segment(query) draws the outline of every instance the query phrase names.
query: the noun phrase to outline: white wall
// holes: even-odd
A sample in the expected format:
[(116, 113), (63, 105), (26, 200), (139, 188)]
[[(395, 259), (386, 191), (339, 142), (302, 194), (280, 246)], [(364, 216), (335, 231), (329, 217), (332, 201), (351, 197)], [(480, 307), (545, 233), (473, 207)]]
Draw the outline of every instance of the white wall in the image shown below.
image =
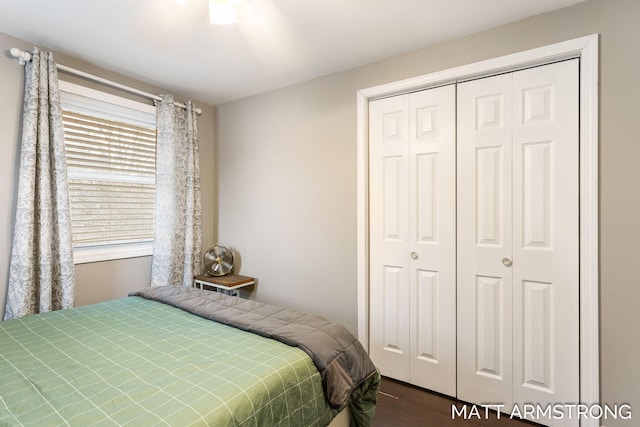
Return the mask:
[[(541, 15), (355, 69), (279, 90), (225, 104), (217, 108), (217, 134), (219, 213), (219, 239), (237, 248), (242, 257), (242, 273), (257, 276), (259, 284), (252, 297), (321, 314), (343, 323), (355, 334), (357, 323), (356, 283), (356, 110), (356, 90), (596, 33), (600, 34), (600, 193), (601, 395), (605, 403), (629, 403), (640, 412), (640, 365), (637, 361), (640, 353), (640, 314), (640, 281), (638, 277), (636, 241), (640, 241), (640, 192), (637, 187), (640, 180), (640, 129), (638, 125), (640, 86), (635, 83), (640, 75), (640, 58), (637, 54), (640, 37), (640, 2), (636, 0), (593, 0), (571, 7)], [(601, 424), (611, 426), (638, 426), (637, 421), (609, 420)]]

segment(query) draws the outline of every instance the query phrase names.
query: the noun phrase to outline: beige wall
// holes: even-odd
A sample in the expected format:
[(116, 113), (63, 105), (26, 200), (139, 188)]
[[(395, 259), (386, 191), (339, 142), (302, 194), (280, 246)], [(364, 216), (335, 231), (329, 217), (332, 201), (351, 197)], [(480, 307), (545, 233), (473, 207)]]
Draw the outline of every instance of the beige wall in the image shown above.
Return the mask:
[[(219, 239), (235, 248), (243, 256), (241, 273), (257, 276), (259, 283), (252, 297), (321, 314), (343, 323), (354, 333), (357, 326), (356, 275), (356, 90), (591, 34), (600, 33), (600, 147), (601, 395), (604, 403), (628, 403), (640, 412), (640, 327), (640, 287), (634, 242), (639, 241), (640, 179), (640, 128), (637, 123), (640, 86), (634, 83), (640, 75), (640, 58), (637, 53), (640, 36), (640, 3), (636, 0), (592, 0), (587, 2), (358, 68), (279, 90), (225, 104), (217, 109), (218, 219)], [(608, 426), (638, 425), (637, 421), (609, 420), (602, 423)]]
[[(14, 59), (9, 56), (8, 50), (13, 47), (29, 50), (33, 49), (33, 44), (0, 33), (0, 50), (3, 54), (0, 58), (0, 128), (0, 175), (0, 258), (0, 320), (4, 312), (15, 212), (15, 202), (17, 194), (17, 173), (19, 162), (19, 153), (22, 103), (24, 80), (24, 68)], [(76, 265), (76, 305), (84, 305), (116, 298), (125, 297), (129, 291), (149, 285), (151, 262), (150, 257), (139, 257), (129, 259)], [(198, 118), (198, 125), (200, 149), (203, 225), (203, 248), (210, 247), (214, 242), (215, 211), (214, 172), (211, 166), (214, 161), (214, 108), (196, 100), (197, 106), (204, 111)], [(71, 57), (54, 52), (56, 62), (152, 93), (170, 93), (168, 91), (103, 70)], [(144, 100), (116, 90), (85, 82), (87, 85), (133, 99)], [(59, 73), (60, 80), (78, 81), (78, 79), (63, 73)], [(174, 94), (181, 101), (179, 94)]]

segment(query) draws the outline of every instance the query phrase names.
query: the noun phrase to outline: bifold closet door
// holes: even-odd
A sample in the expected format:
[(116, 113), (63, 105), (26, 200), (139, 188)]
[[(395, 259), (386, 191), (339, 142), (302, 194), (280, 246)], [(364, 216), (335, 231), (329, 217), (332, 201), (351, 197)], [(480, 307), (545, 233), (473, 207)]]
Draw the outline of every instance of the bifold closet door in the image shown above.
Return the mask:
[(384, 375), (454, 396), (456, 391), (455, 315), (455, 87), (451, 85), (373, 101), (369, 103), (370, 225), (370, 355)]
[[(579, 344), (578, 159), (578, 60), (572, 60), (458, 84), (457, 198), (458, 208), (457, 270), (458, 288), (458, 398), (470, 402), (504, 404), (508, 413), (514, 405), (539, 404), (543, 410), (547, 404), (579, 402)], [(540, 421), (553, 426), (578, 425), (577, 418), (566, 415), (561, 419)]]
[(458, 174), (457, 193), (458, 217), (457, 256), (459, 260), (457, 272), (458, 283), (457, 308), (458, 338), (458, 398), (471, 402), (503, 403), (512, 404), (512, 329), (511, 314), (513, 307), (512, 270), (502, 259), (512, 259), (512, 143), (512, 75), (506, 74), (464, 83), (458, 85), (458, 142), (457, 152)]

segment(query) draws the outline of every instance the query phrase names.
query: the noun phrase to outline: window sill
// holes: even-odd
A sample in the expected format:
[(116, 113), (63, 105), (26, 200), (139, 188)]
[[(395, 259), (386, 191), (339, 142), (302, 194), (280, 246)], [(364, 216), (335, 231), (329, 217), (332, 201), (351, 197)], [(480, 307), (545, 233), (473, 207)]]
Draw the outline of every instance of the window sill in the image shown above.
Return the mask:
[(135, 243), (87, 247), (78, 247), (74, 248), (74, 264), (80, 264), (129, 258), (147, 256), (151, 256), (153, 252), (153, 242), (146, 242), (142, 243)]

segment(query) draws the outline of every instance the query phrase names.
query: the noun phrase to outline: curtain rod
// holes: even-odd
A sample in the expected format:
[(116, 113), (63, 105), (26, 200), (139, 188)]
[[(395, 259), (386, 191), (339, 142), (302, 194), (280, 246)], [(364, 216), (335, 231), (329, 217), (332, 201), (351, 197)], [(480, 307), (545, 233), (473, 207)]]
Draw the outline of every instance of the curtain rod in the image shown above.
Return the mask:
[[(56, 64), (57, 68), (62, 71), (100, 83), (109, 86), (148, 98), (155, 100), (161, 101), (163, 97), (146, 92), (109, 80), (60, 64)], [(20, 64), (24, 65), (28, 61), (30, 61), (32, 56), (30, 52), (23, 51), (17, 48), (10, 48), (10, 54), (18, 60)], [(174, 105), (186, 109), (186, 105), (182, 103), (174, 102)], [(203, 111), (199, 108), (194, 108), (195, 112), (200, 115)]]

